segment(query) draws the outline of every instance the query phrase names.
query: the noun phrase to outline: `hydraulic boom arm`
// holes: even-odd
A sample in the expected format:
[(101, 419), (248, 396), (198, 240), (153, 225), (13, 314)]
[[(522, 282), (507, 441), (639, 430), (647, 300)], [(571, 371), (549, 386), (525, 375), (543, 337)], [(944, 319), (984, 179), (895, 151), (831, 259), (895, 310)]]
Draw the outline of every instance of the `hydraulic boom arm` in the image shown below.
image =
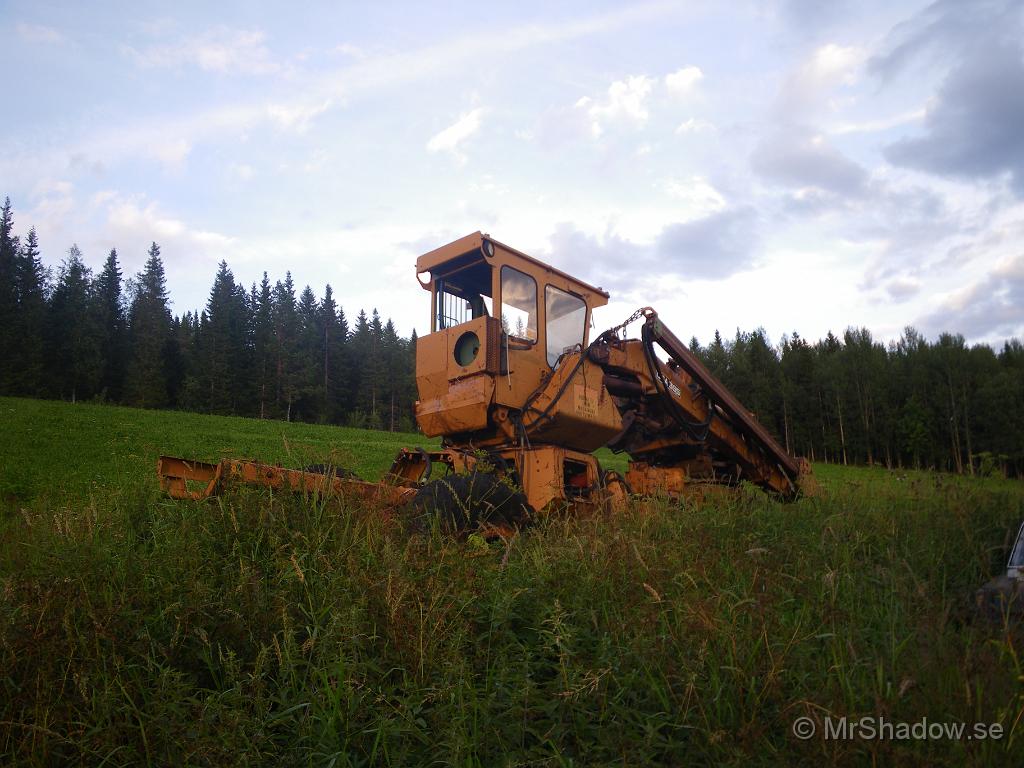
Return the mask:
[[(628, 478), (634, 490), (676, 490), (690, 478), (733, 484), (746, 480), (787, 499), (798, 495), (800, 476), (807, 472), (806, 463), (792, 457), (660, 320), (655, 310), (646, 307), (640, 339), (622, 340), (605, 333), (589, 350), (589, 358), (604, 370), (604, 385), (614, 398), (623, 419), (623, 431), (609, 442), (610, 449), (627, 452), (633, 460)], [(667, 364), (657, 357), (656, 346), (668, 356)]]

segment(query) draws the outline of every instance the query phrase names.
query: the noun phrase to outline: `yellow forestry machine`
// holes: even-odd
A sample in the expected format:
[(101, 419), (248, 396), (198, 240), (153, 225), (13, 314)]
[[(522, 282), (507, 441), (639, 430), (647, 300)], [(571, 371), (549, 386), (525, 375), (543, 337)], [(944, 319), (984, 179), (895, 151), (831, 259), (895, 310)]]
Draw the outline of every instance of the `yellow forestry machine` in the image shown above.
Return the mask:
[[(643, 308), (618, 326), (590, 339), (591, 313), (608, 302), (609, 294), (478, 232), (418, 257), (416, 278), (431, 297), (431, 333), (418, 339), (416, 348), (417, 422), (426, 437), (442, 437), (440, 450), (402, 449), (382, 482), (369, 483), (327, 466), (296, 470), (231, 459), (215, 465), (162, 456), (157, 464), (162, 486), (174, 498), (206, 498), (237, 482), (295, 491), (330, 493), (368, 500), (389, 509), (433, 514), (448, 530), (503, 532), (526, 524), (537, 514), (557, 506), (589, 510), (615, 508), (632, 494), (677, 497), (747, 481), (784, 500), (792, 500), (813, 484), (808, 462), (791, 456), (663, 323), (652, 308)], [(603, 446), (630, 456), (626, 475), (602, 469), (593, 452)], [(625, 339), (626, 325), (641, 320), (640, 339)]]

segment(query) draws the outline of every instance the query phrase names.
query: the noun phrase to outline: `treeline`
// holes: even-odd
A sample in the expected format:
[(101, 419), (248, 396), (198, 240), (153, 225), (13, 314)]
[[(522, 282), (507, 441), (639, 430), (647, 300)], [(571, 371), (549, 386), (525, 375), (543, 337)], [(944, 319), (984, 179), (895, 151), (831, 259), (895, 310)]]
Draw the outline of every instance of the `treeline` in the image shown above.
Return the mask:
[(961, 473), (1000, 473), (1018, 477), (1024, 474), (1024, 346), (1016, 339), (1006, 342), (998, 354), (988, 345), (968, 346), (961, 335), (943, 334), (932, 344), (909, 326), (898, 341), (885, 345), (873, 339), (868, 329), (847, 329), (841, 340), (831, 333), (813, 345), (795, 333), (773, 348), (762, 328), (725, 342), (717, 332), (712, 343), (704, 348), (693, 338), (689, 346), (767, 427), (777, 435), (791, 453), (819, 461), (936, 469)]
[(351, 325), (328, 284), (320, 300), (307, 285), (298, 296), (290, 274), (272, 285), (267, 275), (247, 289), (236, 281), (226, 262), (220, 263), (205, 309), (172, 317), (159, 245), (153, 243), (141, 273), (124, 281), (116, 250), (111, 250), (97, 276), (87, 267), (77, 246), (72, 246), (55, 275), (43, 265), (35, 229), (30, 229), (23, 240), (15, 234), (10, 199), (3, 205), (0, 230), (0, 394), (75, 400), (90, 399), (150, 408), (178, 408), (217, 414), (298, 420), (394, 430), (413, 431), (415, 331), (410, 339), (400, 337), (391, 321), (360, 311)]
[[(267, 276), (246, 290), (221, 261), (205, 310), (171, 316), (160, 249), (154, 242), (142, 272), (124, 282), (115, 250), (110, 253), (98, 275), (93, 275), (73, 245), (54, 277), (42, 263), (34, 229), (22, 240), (14, 234), (10, 201), (2, 209), (0, 255), (0, 394), (107, 401), (146, 407), (172, 407), (203, 412), (341, 424), (404, 431), (415, 430), (414, 337), (400, 338), (391, 321), (360, 311), (351, 327), (328, 284), (319, 300), (308, 286), (298, 296), (290, 275), (272, 285)], [(812, 344), (795, 333), (774, 347), (761, 329), (724, 341), (718, 333), (707, 347), (694, 338), (689, 346), (792, 453), (817, 461), (928, 468), (965, 473), (1024, 475), (1024, 346), (1017, 340), (1008, 341), (998, 353), (986, 345), (968, 346), (961, 335), (943, 334), (932, 344), (910, 327), (896, 343), (881, 344), (865, 329), (851, 329)]]

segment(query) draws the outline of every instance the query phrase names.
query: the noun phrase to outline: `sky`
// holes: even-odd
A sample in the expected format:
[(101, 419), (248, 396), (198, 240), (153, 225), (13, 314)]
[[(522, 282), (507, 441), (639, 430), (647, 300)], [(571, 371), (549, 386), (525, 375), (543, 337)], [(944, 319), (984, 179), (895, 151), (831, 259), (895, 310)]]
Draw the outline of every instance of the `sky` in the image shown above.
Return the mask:
[(291, 272), (299, 290), (308, 283), (319, 298), (328, 282), (350, 319), (362, 308), (392, 318), (401, 334), (429, 331), (429, 300), (414, 278), (416, 256), (478, 229), (610, 292), (613, 300), (594, 317), (599, 329), (616, 324), (641, 306), (653, 306), (678, 336), (703, 341), (764, 327), (773, 343), (794, 332), (813, 340), (854, 325), (892, 342), (911, 324), (932, 340), (943, 330), (997, 346), (1024, 331), (1024, 0), (690, 2), (346, 3), (176, 2), (92, 3), (0, 0), (0, 71), (5, 73), (0, 194), (11, 197), (17, 233), (37, 228), (44, 261), (56, 270), (73, 243), (96, 272), (114, 247), (127, 277), (141, 268), (151, 241), (160, 244), (174, 314), (202, 308), (222, 258), (244, 285)]

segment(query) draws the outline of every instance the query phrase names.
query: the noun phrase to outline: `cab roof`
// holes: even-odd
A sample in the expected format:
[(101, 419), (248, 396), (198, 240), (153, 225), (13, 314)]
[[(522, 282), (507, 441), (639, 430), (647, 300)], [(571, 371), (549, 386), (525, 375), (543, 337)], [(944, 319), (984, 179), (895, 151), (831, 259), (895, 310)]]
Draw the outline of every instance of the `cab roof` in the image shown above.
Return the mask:
[(416, 263), (417, 275), (429, 272), (440, 272), (439, 267), (478, 250), (485, 259), (493, 257), (496, 248), (502, 249), (525, 261), (536, 269), (558, 276), (569, 283), (574, 284), (584, 292), (594, 294), (608, 300), (611, 295), (599, 287), (595, 287), (543, 262), (498, 241), (487, 234), (477, 231), (419, 256)]

